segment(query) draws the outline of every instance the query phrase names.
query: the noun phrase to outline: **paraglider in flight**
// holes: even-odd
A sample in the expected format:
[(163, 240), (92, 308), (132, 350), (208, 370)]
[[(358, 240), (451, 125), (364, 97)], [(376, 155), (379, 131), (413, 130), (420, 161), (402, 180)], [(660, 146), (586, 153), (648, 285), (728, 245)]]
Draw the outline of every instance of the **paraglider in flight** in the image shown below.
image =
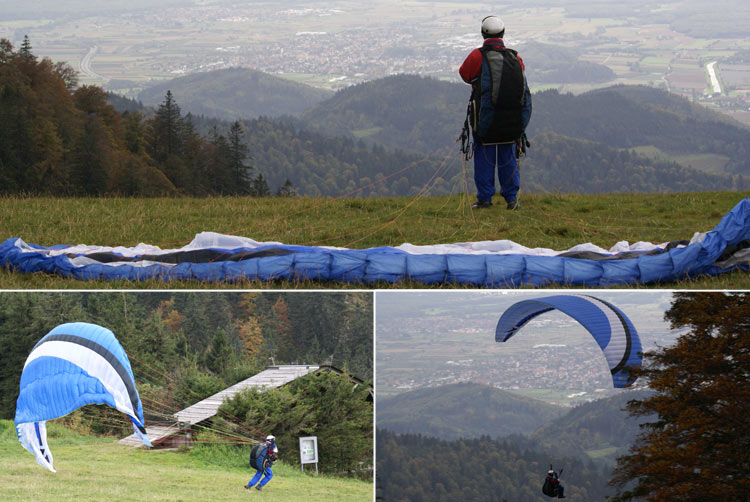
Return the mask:
[(505, 342), (532, 319), (551, 310), (558, 310), (568, 315), (584, 326), (597, 342), (605, 355), (612, 375), (614, 387), (621, 388), (631, 385), (636, 378), (628, 373), (628, 368), (640, 367), (642, 363), (642, 346), (636, 330), (632, 323), (622, 311), (610, 303), (591, 296), (577, 295), (557, 295), (520, 301), (514, 304), (503, 313), (497, 325), (495, 338), (497, 342)]
[(133, 373), (126, 353), (111, 331), (98, 325), (78, 322), (59, 325), (42, 338), (31, 351), (25, 363), (20, 382), (20, 391), (16, 407), (15, 424), (19, 440), (26, 449), (34, 455), (38, 463), (56, 473), (46, 437), (46, 421), (63, 416), (86, 404), (106, 404), (128, 415), (132, 422), (136, 434), (146, 446), (151, 446), (144, 424), (142, 405), (135, 384)]

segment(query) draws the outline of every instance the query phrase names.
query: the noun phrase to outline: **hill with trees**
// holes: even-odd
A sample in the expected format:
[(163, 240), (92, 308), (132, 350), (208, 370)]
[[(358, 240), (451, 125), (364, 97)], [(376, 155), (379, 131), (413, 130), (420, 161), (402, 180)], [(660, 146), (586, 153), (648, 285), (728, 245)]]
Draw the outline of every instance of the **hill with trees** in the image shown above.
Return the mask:
[(626, 408), (628, 402), (635, 399), (643, 399), (653, 394), (645, 390), (623, 392), (609, 398), (597, 400), (576, 406), (563, 415), (547, 422), (539, 428), (530, 436), (546, 447), (571, 455), (575, 452), (585, 453), (594, 459), (614, 462), (617, 457), (625, 453), (634, 442), (640, 430), (640, 425), (654, 417), (641, 417), (637, 419), (628, 415)]
[(563, 408), (527, 398), (485, 385), (469, 383), (459, 383), (443, 386), (419, 389), (392, 396), (378, 399), (378, 427), (400, 434), (420, 434), (444, 439), (475, 438), (483, 436), (499, 437), (517, 434), (529, 434), (565, 412)]
[(595, 142), (604, 148), (630, 149), (635, 147), (651, 145), (669, 154), (709, 154), (729, 157), (722, 171), (728, 174), (750, 176), (750, 129), (732, 122), (718, 113), (661, 90), (646, 87), (626, 86), (618, 86), (591, 91), (580, 95), (562, 94), (553, 90), (535, 93), (533, 97), (534, 110), (528, 133), (532, 137), (545, 133), (553, 133)]
[(395, 75), (389, 77), (351, 86), (339, 91), (332, 97), (305, 111), (300, 117), (306, 126), (330, 135), (344, 135), (381, 144), (390, 149), (399, 149), (426, 154), (443, 146), (453, 144), (460, 132), (468, 102), (469, 86), (413, 75)]
[(530, 442), (493, 439), (488, 437), (450, 441), (418, 435), (398, 435), (378, 428), (376, 439), (377, 463), (376, 487), (376, 499), (399, 502), (414, 501), (470, 500), (477, 502), (538, 502), (543, 496), (541, 490), (550, 463), (565, 470), (562, 478), (567, 499), (588, 501), (603, 500), (609, 493), (606, 484), (610, 474), (608, 469), (590, 460), (568, 457), (548, 452)]
[(320, 89), (248, 68), (231, 68), (204, 72), (194, 73), (159, 83), (140, 92), (137, 98), (147, 105), (155, 106), (162, 102), (164, 96), (168, 90), (179, 97), (185, 111), (194, 115), (200, 115), (227, 120), (250, 119), (262, 116), (271, 117), (300, 114), (305, 110), (332, 96), (332, 91)]
[(6, 39), (0, 39), (0, 76), (3, 86), (0, 96), (0, 193), (13, 193), (67, 195), (97, 195), (112, 194), (148, 196), (189, 194), (194, 195), (230, 194), (265, 195), (269, 191), (261, 175), (253, 176), (252, 166), (247, 164), (247, 154), (241, 127), (235, 122), (224, 135), (214, 130), (208, 137), (196, 133), (189, 116), (183, 116), (178, 105), (169, 92), (151, 118), (147, 119), (139, 112), (117, 112), (108, 102), (108, 95), (97, 86), (78, 86), (76, 71), (65, 63), (54, 63), (48, 58), (38, 60), (27, 37), (17, 52)]
[[(0, 97), (0, 193), (11, 194), (160, 196), (165, 195), (286, 195), (372, 197), (415, 195), (423, 191), (437, 196), (472, 189), (471, 161), (464, 172), (456, 143), (466, 104), (467, 86), (409, 75), (398, 75), (344, 89), (297, 118), (258, 118), (233, 122), (182, 112), (181, 103), (192, 101), (168, 89), (158, 109), (144, 108), (137, 102), (113, 98), (96, 86), (77, 86), (75, 70), (66, 65), (36, 59), (27, 40), (17, 52), (6, 40), (0, 46), (4, 90)], [(531, 127), (531, 150), (522, 165), (523, 186), (531, 192), (582, 193), (738, 190), (747, 189), (749, 131), (660, 91), (628, 88), (611, 88), (576, 96), (547, 91), (535, 94)], [(672, 154), (724, 162), (716, 174), (689, 168), (658, 156), (652, 159), (636, 152), (635, 147), (647, 147)]]
[(399, 434), (417, 434), (448, 440), (467, 439), (485, 436), (495, 438), (524, 435), (541, 447), (569, 456), (585, 456), (613, 463), (616, 457), (626, 452), (640, 430), (639, 426), (651, 417), (631, 418), (625, 410), (627, 403), (634, 399), (643, 399), (651, 394), (643, 390), (619, 393), (609, 398), (596, 400), (569, 408), (556, 406), (481, 384), (461, 383), (420, 389), (378, 399), (378, 427)]

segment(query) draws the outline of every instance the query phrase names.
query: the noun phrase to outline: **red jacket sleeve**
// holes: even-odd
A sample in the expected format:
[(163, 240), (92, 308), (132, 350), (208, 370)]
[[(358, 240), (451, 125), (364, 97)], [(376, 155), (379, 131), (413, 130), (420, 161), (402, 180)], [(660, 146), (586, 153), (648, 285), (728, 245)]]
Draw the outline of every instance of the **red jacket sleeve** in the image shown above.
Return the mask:
[(459, 69), (459, 73), (462, 79), (467, 83), (471, 83), (471, 81), (479, 75), (481, 69), (482, 59), (481, 53), (478, 49), (474, 49), (467, 57)]
[(525, 71), (525, 66), (523, 61), (519, 54), (518, 56), (517, 54), (517, 58), (519, 61), (523, 70)]

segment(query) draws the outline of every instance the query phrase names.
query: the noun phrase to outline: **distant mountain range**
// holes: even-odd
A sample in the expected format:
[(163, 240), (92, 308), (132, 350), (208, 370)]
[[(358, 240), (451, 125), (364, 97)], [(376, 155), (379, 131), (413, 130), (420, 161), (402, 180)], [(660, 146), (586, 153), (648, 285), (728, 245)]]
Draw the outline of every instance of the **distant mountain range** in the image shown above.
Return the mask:
[[(192, 112), (199, 128), (207, 129), (209, 123), (227, 131), (228, 121), (243, 118), (253, 164), (274, 187), (290, 178), (300, 194), (335, 196), (396, 172), (402, 173), (355, 194), (359, 196), (414, 195), (438, 168), (442, 159), (430, 159), (421, 163), (419, 169), (404, 169), (425, 155), (446, 147), (455, 165), (436, 178), (430, 193), (437, 195), (449, 193), (463, 185), (456, 142), (463, 123), (469, 91), (468, 85), (412, 75), (397, 75), (353, 86), (333, 94), (249, 69), (231, 69), (190, 75), (160, 84), (142, 93), (139, 100), (156, 107), (169, 89), (184, 112)], [(573, 96), (552, 90), (533, 93), (533, 116), (528, 130), (531, 146), (522, 166), (522, 185), (527, 191), (561, 193), (660, 192), (716, 190), (744, 190), (750, 188), (750, 130), (718, 113), (667, 92), (647, 87), (615, 86)], [(472, 165), (468, 163), (470, 181)]]
[(401, 434), (421, 434), (447, 439), (474, 438), (483, 436), (500, 437), (516, 434), (529, 434), (563, 414), (564, 408), (524, 397), (489, 386), (470, 383), (459, 383), (443, 386), (419, 389), (393, 396), (378, 399), (377, 426)]
[(191, 74), (160, 83), (141, 91), (137, 99), (147, 105), (156, 106), (163, 101), (167, 90), (171, 90), (184, 112), (227, 120), (264, 116), (275, 117), (286, 115), (297, 115), (316, 104), (332, 96), (332, 91), (324, 90), (298, 83), (248, 68), (232, 68)]
[(639, 424), (647, 420), (631, 418), (624, 410), (627, 401), (647, 397), (647, 391), (624, 392), (611, 397), (568, 408), (556, 406), (481, 384), (461, 383), (409, 391), (395, 396), (379, 398), (377, 402), (377, 427), (399, 434), (418, 434), (449, 440), (478, 438), (484, 436), (499, 438), (515, 435), (525, 435), (541, 446), (568, 456), (586, 456), (612, 462), (632, 444), (639, 429)]

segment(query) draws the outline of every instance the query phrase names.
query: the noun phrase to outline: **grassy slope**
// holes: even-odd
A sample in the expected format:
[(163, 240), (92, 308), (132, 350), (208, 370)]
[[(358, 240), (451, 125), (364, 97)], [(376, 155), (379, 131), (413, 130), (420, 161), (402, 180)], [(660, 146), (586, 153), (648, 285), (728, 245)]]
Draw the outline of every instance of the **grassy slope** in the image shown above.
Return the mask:
[(274, 477), (264, 491), (248, 493), (243, 488), (253, 473), (247, 468), (213, 465), (188, 454), (170, 451), (137, 449), (116, 444), (112, 439), (80, 436), (56, 429), (61, 437), (49, 437), (50, 445), (58, 473), (52, 473), (41, 467), (16, 439), (12, 422), (0, 420), (0, 500), (17, 502), (106, 500), (110, 502), (161, 501), (232, 501), (245, 498), (307, 502), (315, 500), (338, 501), (372, 501), (374, 487), (368, 482), (302, 474), (297, 467), (279, 464), (274, 469)]
[[(257, 199), (237, 198), (128, 199), (122, 198), (86, 199), (0, 198), (0, 239), (19, 237), (30, 243), (45, 245), (62, 244), (133, 245), (143, 242), (167, 248), (184, 246), (200, 231), (240, 234), (258, 240), (275, 240), (290, 244), (327, 245), (361, 248), (405, 243), (425, 244), (486, 240), (509, 239), (527, 246), (563, 249), (588, 240), (607, 249), (620, 240), (659, 242), (690, 239), (694, 232), (711, 230), (748, 193), (728, 192), (704, 192), (679, 194), (545, 195), (522, 195), (523, 207), (520, 212), (510, 212), (499, 206), (486, 210), (471, 212), (466, 196), (412, 198), (355, 199)], [(165, 284), (157, 281), (143, 283), (78, 281), (37, 274), (26, 277), (2, 268), (0, 272), (0, 289), (51, 288), (164, 288)], [(661, 284), (656, 287), (673, 288), (748, 289), (750, 284), (747, 273), (734, 273), (723, 276)], [(317, 288), (343, 286), (313, 282), (277, 282), (270, 284), (246, 281), (235, 284), (170, 283), (168, 287)], [(408, 283), (401, 286), (422, 287), (418, 284)]]

